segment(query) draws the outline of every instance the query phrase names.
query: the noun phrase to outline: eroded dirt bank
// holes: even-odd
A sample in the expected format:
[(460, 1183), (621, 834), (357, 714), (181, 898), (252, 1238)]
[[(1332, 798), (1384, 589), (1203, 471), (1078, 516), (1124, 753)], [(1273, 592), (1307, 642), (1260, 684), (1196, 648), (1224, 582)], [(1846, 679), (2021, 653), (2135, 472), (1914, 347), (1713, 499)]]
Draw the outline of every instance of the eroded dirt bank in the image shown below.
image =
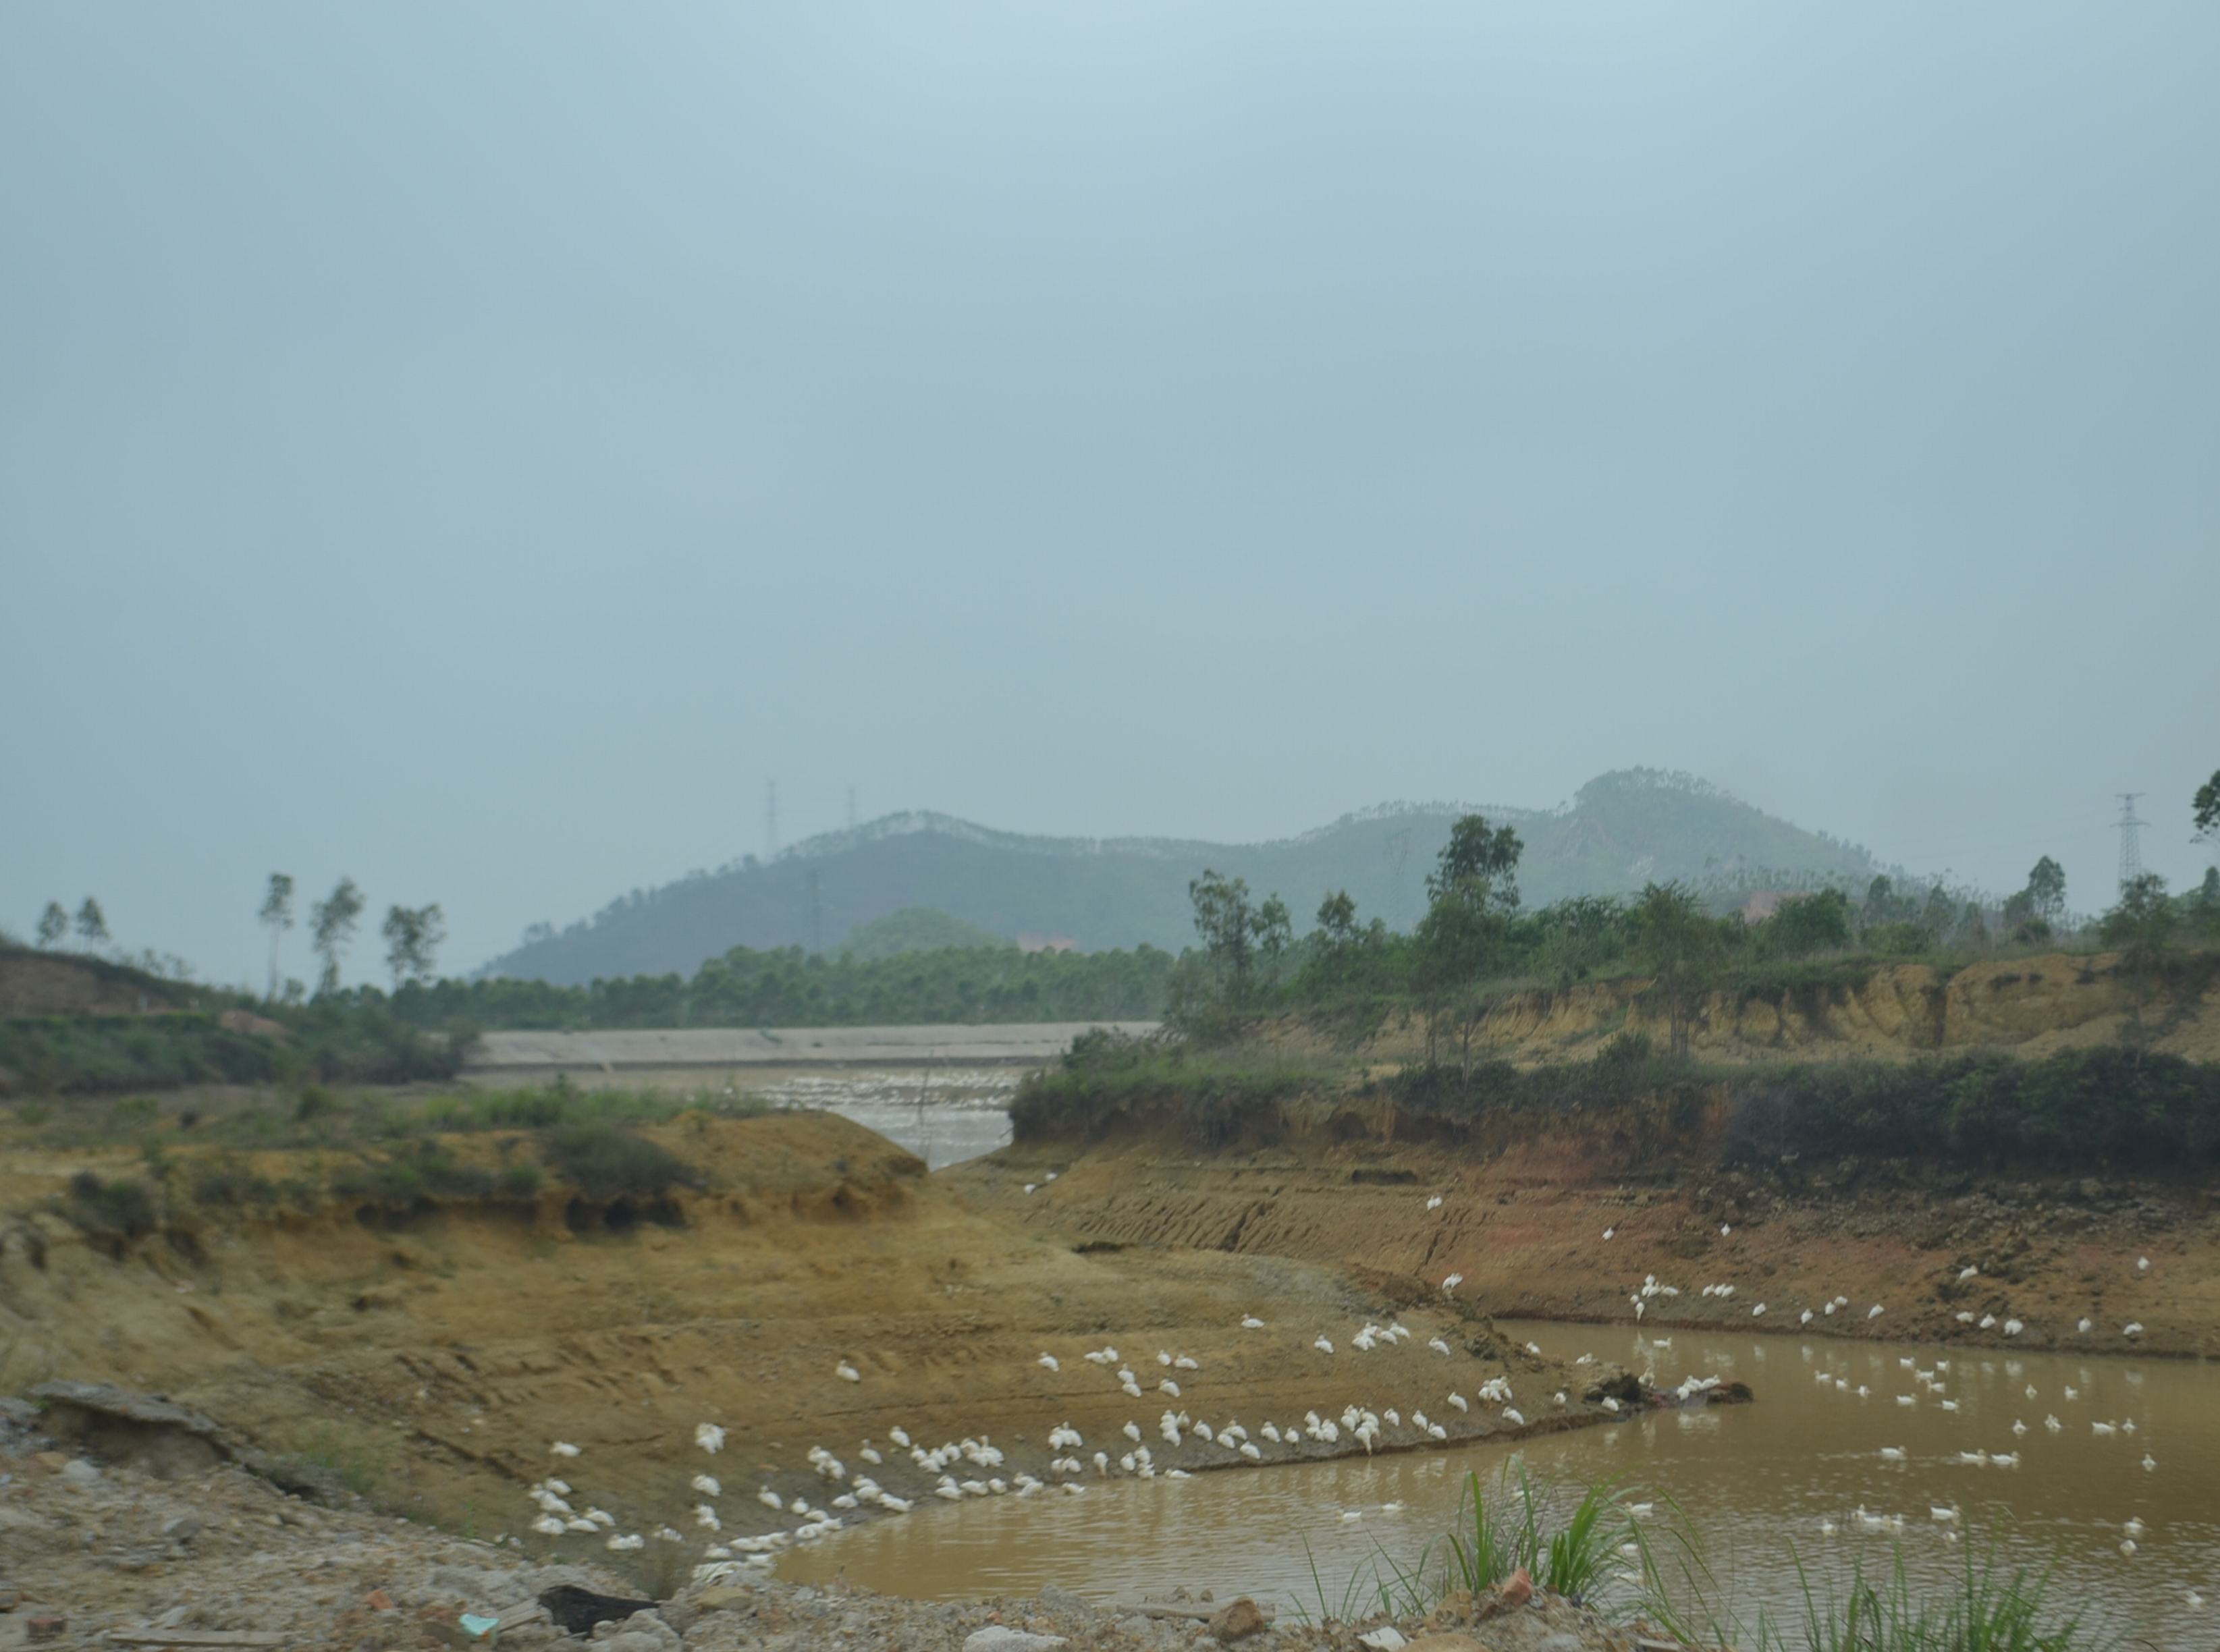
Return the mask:
[[(81, 1232), (48, 1204), (75, 1171), (115, 1172), (86, 1154), (11, 1155), (0, 1190), (17, 1213), (0, 1243), (0, 1386), (19, 1392), (48, 1377), (105, 1381), (174, 1396), (267, 1449), (306, 1453), (385, 1506), (489, 1535), (524, 1533), (536, 1514), (526, 1488), (554, 1474), (615, 1519), (611, 1536), (679, 1528), (694, 1546), (875, 1513), (838, 1505), (862, 1473), (923, 1512), (942, 1482), (1088, 1481), (1122, 1472), (1133, 1424), (1157, 1472), (1193, 1471), (1358, 1449), (1350, 1436), (1274, 1442), (1263, 1431), (1358, 1407), (1385, 1414), (1379, 1448), (1433, 1443), (1419, 1410), (1451, 1439), (1566, 1426), (1606, 1414), (1583, 1397), (1597, 1374), (1546, 1365), (1505, 1343), (1469, 1299), (1286, 1256), (1094, 1246), (975, 1210), (886, 1140), (831, 1114), (722, 1119), (693, 1113), (644, 1131), (683, 1158), (702, 1185), (653, 1200), (591, 1203), (558, 1186), (521, 1202), (419, 1200), (405, 1210), (334, 1200), (258, 1215), (174, 1205), (159, 1231), (130, 1240)], [(922, 1449), (972, 1439), (1001, 1455), (921, 1467), (894, 1443), (900, 1429)], [(531, 1538), (546, 1553), (599, 1553), (602, 1532)], [(1410, 1336), (1357, 1351), (1365, 1324), (1406, 1325)], [(1474, 1393), (1500, 1377), (1516, 1400), (1480, 1404)], [(845, 1481), (812, 1467), (816, 1445), (842, 1460)], [(714, 1457), (695, 1443), (703, 1423), (726, 1431)], [(1188, 1420), (1176, 1446), (1161, 1432), (1164, 1412)], [(492, 1150), (483, 1139), (455, 1138), (455, 1154)], [(702, 1471), (720, 1480), (714, 1494), (689, 1484)], [(1084, 1443), (1051, 1443), (1066, 1424)]]
[[(1909, 1060), (1942, 1051), (2005, 1049), (2028, 1059), (2117, 1042), (2132, 1019), (2142, 1047), (2198, 1060), (2220, 1060), (2220, 971), (2208, 957), (2191, 957), (2141, 976), (2116, 954), (2049, 954), (1974, 963), (1947, 974), (1924, 963), (1878, 964), (1857, 979), (1707, 992), (1697, 999), (1690, 1016), (1690, 1050), (1707, 1063), (1762, 1063), (1785, 1060)], [(1509, 994), (1492, 1006), (1475, 1030), (1475, 1050), (1523, 1064), (1591, 1057), (1606, 1041), (1623, 1034), (1640, 1035), (1663, 1049), (1673, 1030), (1666, 1002), (1646, 978), (1628, 977)], [(1366, 1057), (1385, 1064), (1419, 1060), (1426, 1049), (1423, 1023), (1414, 1019), (1388, 1020), (1365, 1044)], [(1291, 1020), (1259, 1039), (1298, 1052), (1333, 1048), (1315, 1030)]]
[(1793, 1177), (1724, 1171), (1707, 1162), (1700, 1138), (1724, 1119), (1698, 1119), (1696, 1148), (1664, 1151), (1652, 1144), (1672, 1132), (1642, 1108), (1556, 1119), (1520, 1113), (1466, 1139), (1449, 1138), (1385, 1101), (1353, 1099), (1263, 1107), (1233, 1125), (1227, 1147), (1197, 1149), (1168, 1113), (1130, 1112), (1096, 1140), (1030, 1140), (940, 1175), (982, 1209), (1074, 1243), (1121, 1244), (1345, 1265), (1436, 1282), (1462, 1274), (1460, 1292), (1499, 1315), (1627, 1321), (1647, 1277), (1677, 1290), (1645, 1300), (1646, 1323), (1794, 1330), (1808, 1310), (1815, 1325), (1836, 1334), (2092, 1350), (2220, 1355), (2220, 1186), (2105, 1177), (2028, 1180), (1860, 1164), (1801, 1168)]

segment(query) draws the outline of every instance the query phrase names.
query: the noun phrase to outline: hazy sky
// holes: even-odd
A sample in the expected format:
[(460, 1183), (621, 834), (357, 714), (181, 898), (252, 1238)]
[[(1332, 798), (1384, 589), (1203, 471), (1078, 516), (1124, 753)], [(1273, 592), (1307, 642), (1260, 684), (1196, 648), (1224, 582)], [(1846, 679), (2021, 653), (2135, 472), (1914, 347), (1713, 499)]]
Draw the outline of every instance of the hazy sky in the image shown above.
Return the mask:
[(909, 806), (1054, 833), (1276, 837), (1390, 797), (1554, 803), (1608, 767), (1680, 766), (1905, 863), (2010, 887), (2048, 850), (2090, 907), (2112, 881), (2114, 791), (2146, 789), (2145, 858), (2179, 882), (2212, 857), (2187, 844), (2189, 794), (2220, 762), (2220, 8), (1638, 3), (797, 5), (115, 5), (19, 0), (0, 9), (0, 924), (25, 933), (46, 899), (101, 895), (122, 944), (176, 950), (226, 980), (258, 973), (254, 904), (273, 868), (316, 893), (349, 872), (373, 903), (443, 901), (458, 968), (625, 890), (762, 849), (765, 778), (778, 779), (783, 838)]

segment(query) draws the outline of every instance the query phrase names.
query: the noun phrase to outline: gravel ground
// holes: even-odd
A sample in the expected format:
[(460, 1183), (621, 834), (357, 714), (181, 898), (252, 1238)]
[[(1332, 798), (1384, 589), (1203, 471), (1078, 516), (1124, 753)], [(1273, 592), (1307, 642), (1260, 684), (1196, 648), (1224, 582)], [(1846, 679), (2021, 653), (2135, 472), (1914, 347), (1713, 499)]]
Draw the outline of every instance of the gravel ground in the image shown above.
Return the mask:
[[(1452, 1598), (1429, 1624), (1263, 1625), (1244, 1603), (1170, 1599), (1216, 1621), (1153, 1618), (1135, 1609), (1103, 1609), (1054, 1587), (1034, 1598), (949, 1604), (785, 1584), (731, 1564), (695, 1568), (691, 1549), (650, 1549), (608, 1567), (537, 1564), (525, 1549), (458, 1537), (358, 1506), (323, 1507), (286, 1494), (233, 1464), (165, 1479), (138, 1462), (104, 1462), (50, 1437), (29, 1406), (0, 1401), (0, 1650), (159, 1645), (222, 1647), (226, 1634), (270, 1636), (228, 1642), (233, 1648), (454, 1649), (475, 1643), (463, 1614), (501, 1619), (500, 1645), (548, 1652), (655, 1652), (893, 1648), (895, 1652), (1045, 1652), (1057, 1642), (1071, 1649), (1205, 1649), (1231, 1643), (1263, 1649), (1394, 1647), (1384, 1626), (1419, 1652), (1632, 1652), (1636, 1638), (1552, 1596), (1525, 1602)], [(570, 1635), (550, 1615), (579, 1605), (564, 1589), (607, 1597), (664, 1596), (658, 1605)]]

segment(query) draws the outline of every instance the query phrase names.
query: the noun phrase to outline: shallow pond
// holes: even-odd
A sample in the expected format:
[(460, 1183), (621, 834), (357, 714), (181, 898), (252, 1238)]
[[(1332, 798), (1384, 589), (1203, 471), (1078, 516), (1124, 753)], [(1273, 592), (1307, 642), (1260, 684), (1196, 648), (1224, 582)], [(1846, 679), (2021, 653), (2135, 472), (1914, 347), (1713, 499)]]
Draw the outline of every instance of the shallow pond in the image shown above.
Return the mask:
[(1671, 1384), (1689, 1375), (1746, 1381), (1759, 1396), (1753, 1406), (1660, 1412), (1525, 1443), (1205, 1474), (1187, 1481), (1098, 1481), (1084, 1497), (984, 1499), (870, 1524), (787, 1557), (783, 1574), (935, 1598), (1032, 1593), (1049, 1582), (1102, 1599), (1132, 1599), (1177, 1585), (1275, 1599), (1285, 1607), (1338, 1608), (1351, 1577), (1386, 1558), (1406, 1565), (1453, 1524), (1468, 1470), (1490, 1488), (1515, 1450), (1537, 1478), (1569, 1484), (1614, 1478), (1656, 1504), (1646, 1525), (1666, 1553), (1676, 1504), (1715, 1578), (1717, 1598), (1787, 1618), (1800, 1613), (1799, 1557), (1822, 1594), (1860, 1562), (1872, 1575), (1900, 1553), (1915, 1585), (1938, 1591), (1961, 1579), (1967, 1553), (1993, 1547), (2004, 1566), (2052, 1567), (2051, 1599), (2088, 1608), (2110, 1630), (2163, 1646), (2208, 1646), (2220, 1639), (2220, 1369), (2199, 1362), (2026, 1355), (1800, 1337), (1506, 1322), (1504, 1329), (1561, 1358), (1592, 1353)]

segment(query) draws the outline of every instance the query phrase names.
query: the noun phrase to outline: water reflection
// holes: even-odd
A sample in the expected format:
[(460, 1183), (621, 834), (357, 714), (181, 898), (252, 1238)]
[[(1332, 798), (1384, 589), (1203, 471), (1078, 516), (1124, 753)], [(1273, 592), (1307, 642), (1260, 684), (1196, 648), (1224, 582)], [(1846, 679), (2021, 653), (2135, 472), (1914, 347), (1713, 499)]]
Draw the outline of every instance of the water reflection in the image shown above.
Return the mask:
[[(1678, 1330), (1662, 1338), (1608, 1327), (1507, 1324), (1506, 1329), (1562, 1358), (1589, 1352), (1672, 1383), (1689, 1375), (1747, 1381), (1760, 1396), (1753, 1406), (1664, 1412), (1530, 1443), (1523, 1453), (1535, 1474), (1577, 1483), (1616, 1475), (1682, 1509), (1724, 1594), (1743, 1610), (1801, 1611), (1793, 1564), (1799, 1556), (1823, 1589), (1845, 1577), (1853, 1560), (1885, 1568), (1898, 1545), (1916, 1584), (1942, 1590), (1961, 1574), (1968, 1546), (1993, 1545), (2005, 1565), (2055, 1566), (2053, 1598), (2101, 1611), (2111, 1628), (2167, 1645), (2204, 1644), (2220, 1632), (2220, 1618), (2187, 1602), (2192, 1589), (2220, 1600), (2220, 1382), (2208, 1365), (1723, 1334)], [(1492, 1483), (1508, 1450), (1481, 1449), (1204, 1475), (1186, 1482), (1098, 1481), (1084, 1497), (984, 1500), (867, 1526), (789, 1559), (786, 1574), (942, 1598), (1032, 1591), (1051, 1582), (1100, 1598), (1130, 1599), (1181, 1583), (1318, 1606), (1313, 1556), (1331, 1605), (1351, 1573), (1384, 1553), (1405, 1562), (1450, 1524), (1468, 1468)]]
[(860, 1123), (922, 1157), (933, 1170), (995, 1150), (1012, 1139), (1007, 1109), (1023, 1072), (1016, 1067), (826, 1071), (794, 1074), (750, 1088), (754, 1094), (780, 1106), (822, 1108)]

